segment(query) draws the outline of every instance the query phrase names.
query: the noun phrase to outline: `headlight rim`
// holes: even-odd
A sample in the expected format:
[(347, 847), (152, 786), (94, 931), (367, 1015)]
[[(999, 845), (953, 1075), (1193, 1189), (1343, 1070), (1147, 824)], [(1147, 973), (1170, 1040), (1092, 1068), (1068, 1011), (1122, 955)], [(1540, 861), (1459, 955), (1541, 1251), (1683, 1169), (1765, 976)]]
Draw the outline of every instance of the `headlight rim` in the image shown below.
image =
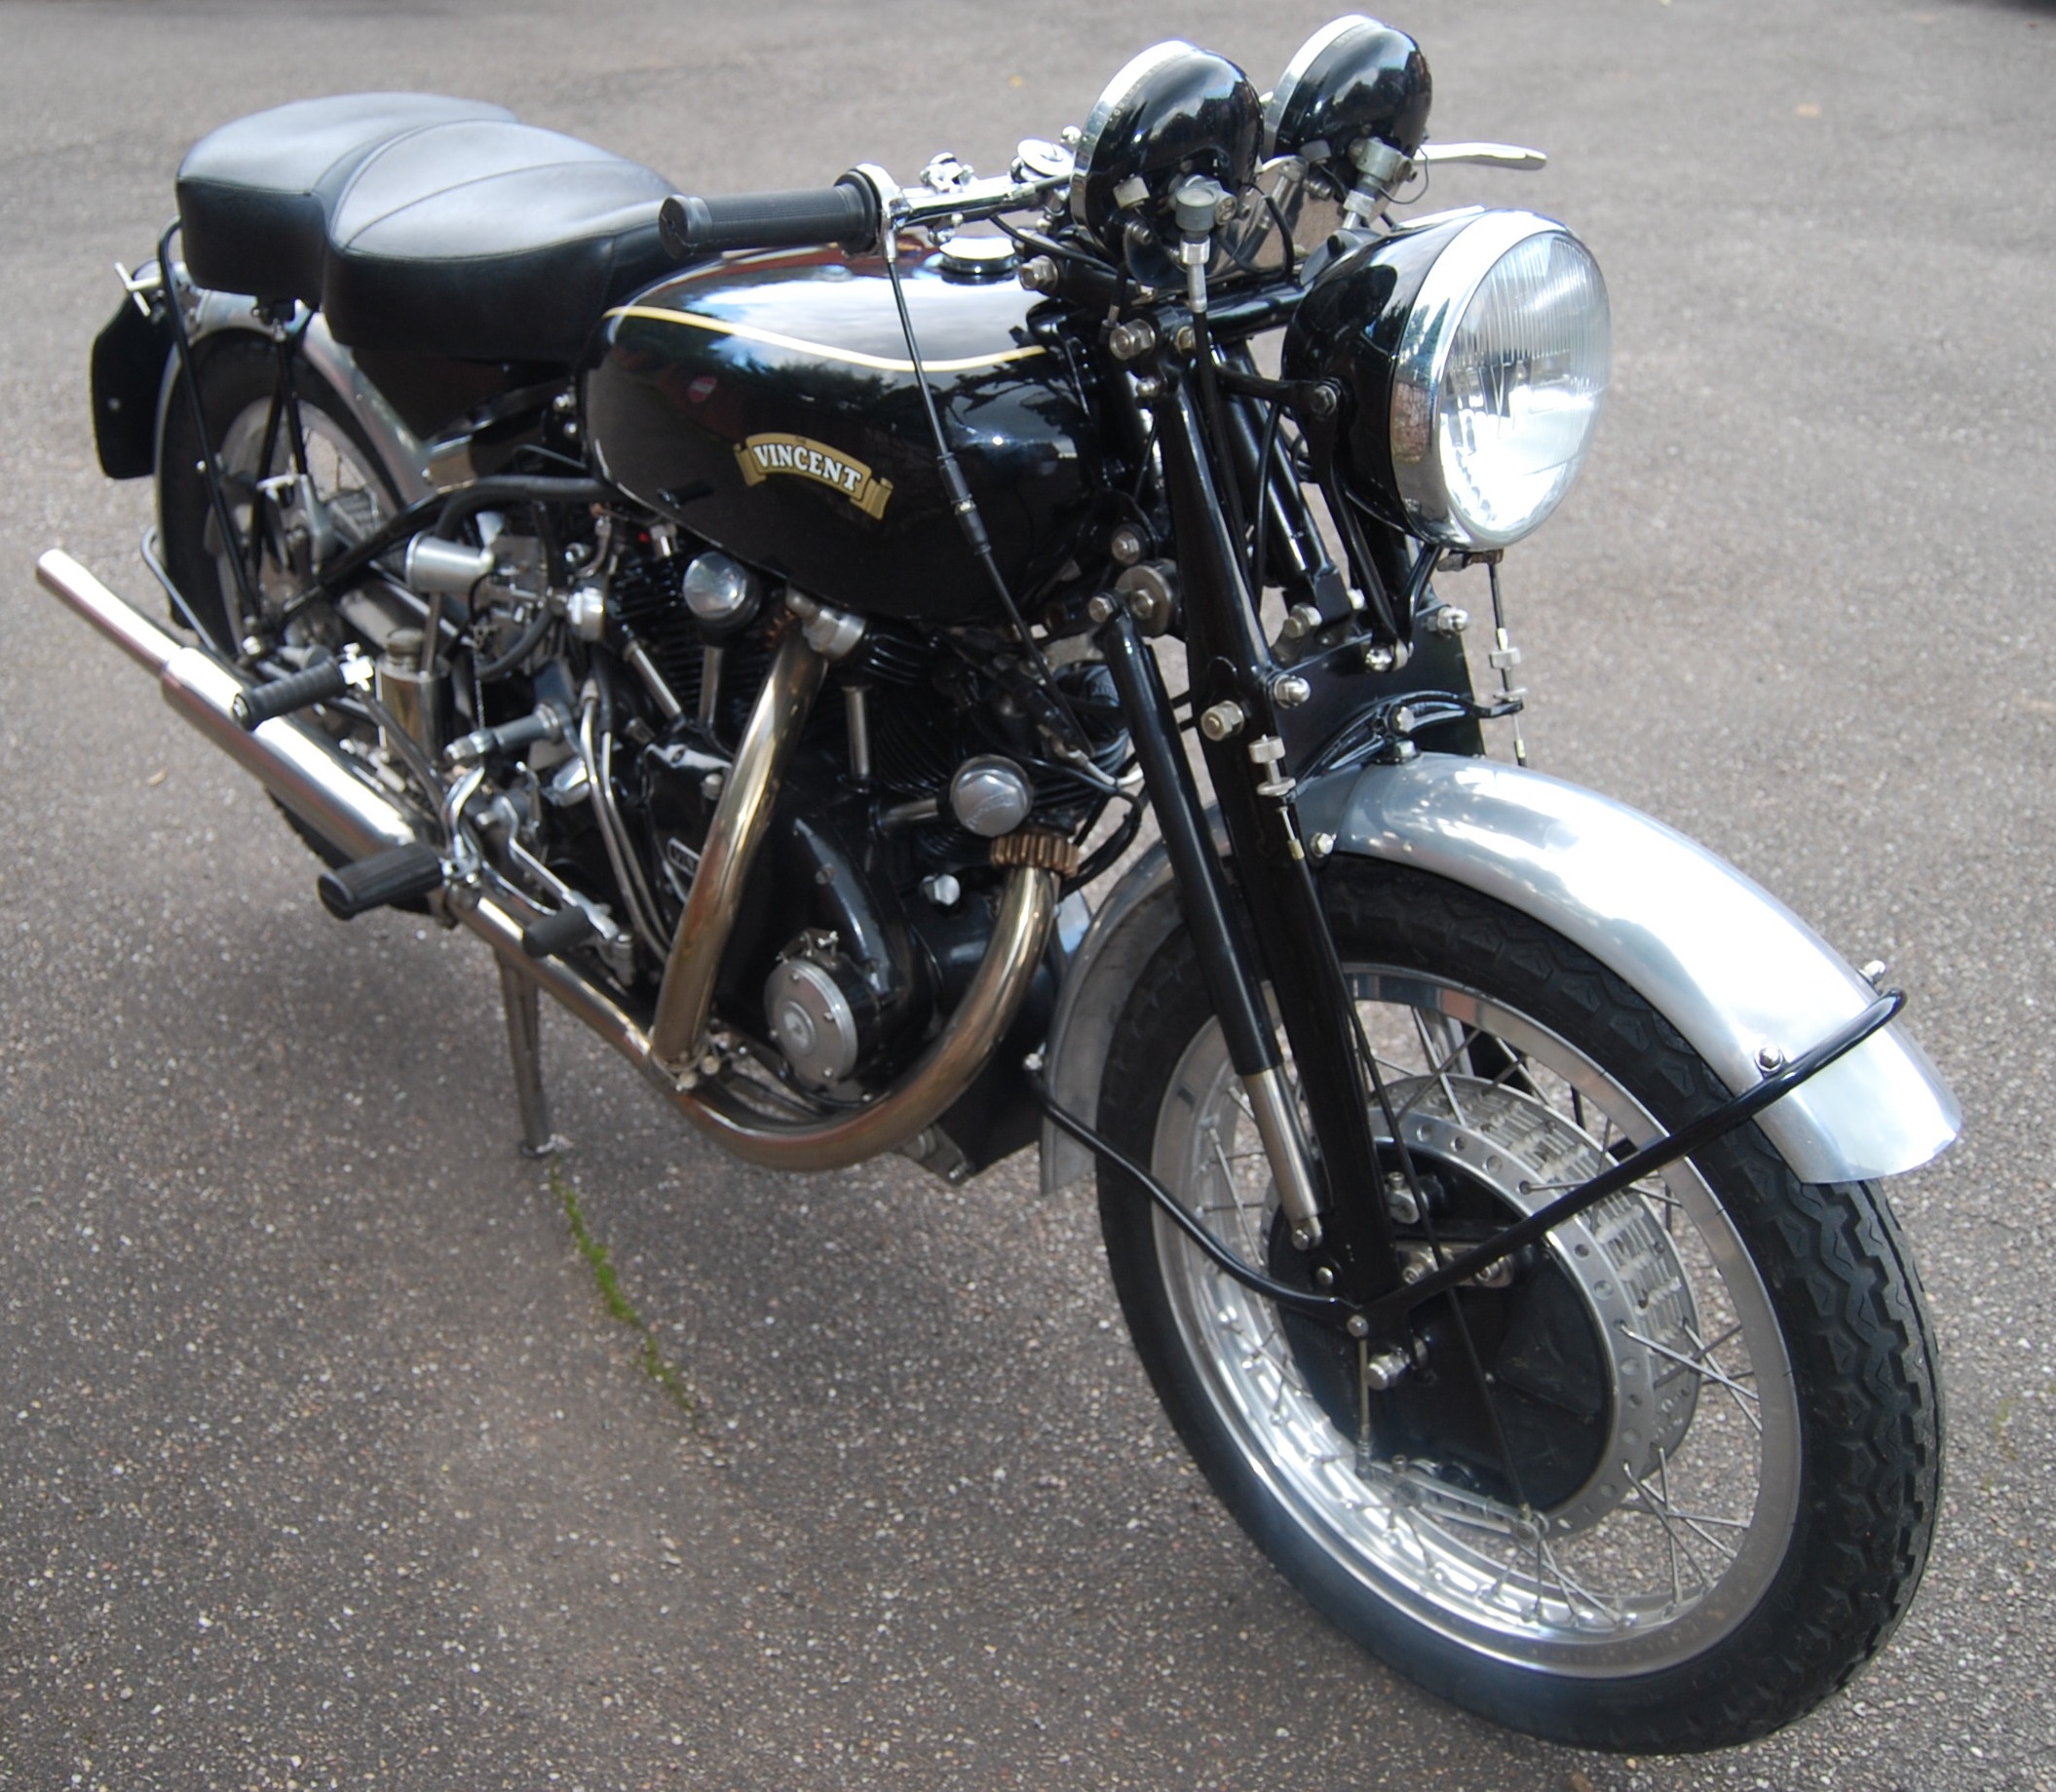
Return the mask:
[(1463, 318), (1491, 272), (1508, 253), (1540, 236), (1561, 236), (1590, 262), (1604, 299), (1604, 279), (1589, 248), (1562, 222), (1521, 210), (1487, 210), (1460, 228), (1428, 267), (1412, 302), (1390, 366), (1386, 438), (1394, 492), (1411, 528), (1424, 540), (1483, 552), (1512, 546), (1545, 521), (1555, 506), (1518, 532), (1481, 530), (1465, 521), (1456, 511), (1433, 438), (1437, 400)]

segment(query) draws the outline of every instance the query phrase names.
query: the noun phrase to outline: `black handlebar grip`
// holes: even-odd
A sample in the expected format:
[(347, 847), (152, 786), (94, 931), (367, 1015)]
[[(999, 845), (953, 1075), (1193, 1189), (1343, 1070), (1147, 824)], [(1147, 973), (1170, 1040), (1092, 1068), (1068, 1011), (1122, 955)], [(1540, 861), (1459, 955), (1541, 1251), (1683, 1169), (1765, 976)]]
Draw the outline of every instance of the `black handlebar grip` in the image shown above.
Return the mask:
[(342, 662), (328, 660), (302, 671), (239, 693), (232, 703), (232, 712), (237, 722), (247, 730), (253, 730), (265, 721), (342, 695), (348, 688)]
[(441, 888), (444, 880), (440, 858), (435, 849), (419, 842), (397, 847), (324, 872), (317, 881), (318, 895), (324, 906), (338, 920), (348, 920), (375, 908), (424, 896)]
[(831, 187), (703, 198), (674, 195), (664, 201), (659, 213), (660, 236), (666, 250), (681, 263), (714, 252), (731, 249), (803, 248), (834, 244), (859, 249), (875, 242), (878, 232), (876, 193), (860, 177), (851, 176)]

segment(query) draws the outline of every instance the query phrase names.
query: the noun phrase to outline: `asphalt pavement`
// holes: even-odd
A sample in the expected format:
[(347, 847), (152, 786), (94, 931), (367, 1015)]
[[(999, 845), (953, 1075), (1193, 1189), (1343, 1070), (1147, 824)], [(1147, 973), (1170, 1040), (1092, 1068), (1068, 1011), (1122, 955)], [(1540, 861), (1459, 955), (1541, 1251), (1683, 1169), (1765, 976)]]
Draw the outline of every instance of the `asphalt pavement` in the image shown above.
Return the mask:
[(1963, 1142), (1891, 1192), (1923, 1266), (1944, 1350), (1953, 1454), (1937, 1552), (1909, 1620), (1872, 1669), (1814, 1716), (1755, 1747), (1687, 1761), (1561, 1752), (1448, 1709), (1366, 1659), (1285, 1589), (1187, 1468), (1126, 1346), (1084, 1190), (1043, 1199), (1025, 1159), (954, 1190), (893, 1159), (841, 1177), (778, 1177), (721, 1160), (568, 1021), (545, 1018), (558, 1124), (575, 1143), (553, 1175), (517, 1157), (493, 970), (473, 943), (390, 913), (338, 926), (313, 900), (311, 862), (252, 785), (166, 711), (142, 677), (32, 586), (33, 556), (59, 542), (140, 599), (147, 492), (98, 477), (85, 401), (87, 345), (119, 297), (109, 264), (149, 254), (182, 149), (224, 119), (307, 94), (409, 86), (493, 98), (711, 191), (818, 182), (863, 159), (910, 172), (942, 146), (984, 166), (1082, 116), (1130, 52), (1178, 33), (1237, 57), (1268, 87), (1322, 7), (585, 4), (71, 2), (0, 9), (0, 1783), (29, 1787), (911, 1787), (2056, 1788), (2050, 1108), (2056, 636), (2048, 565), (2056, 406), (2056, 9), (2020, 0), (1563, 0), (1546, 7), (1421, 0), (1397, 15), (1433, 59), (1436, 134), (1541, 144), (1543, 174), (1438, 174), (1435, 200), (1525, 204), (1570, 220), (1607, 270), (1617, 333), (1611, 408), (1583, 484), (1505, 571), (1537, 764), (1636, 803), (1711, 844), (1912, 992), (1911, 1024), (1964, 1100)]

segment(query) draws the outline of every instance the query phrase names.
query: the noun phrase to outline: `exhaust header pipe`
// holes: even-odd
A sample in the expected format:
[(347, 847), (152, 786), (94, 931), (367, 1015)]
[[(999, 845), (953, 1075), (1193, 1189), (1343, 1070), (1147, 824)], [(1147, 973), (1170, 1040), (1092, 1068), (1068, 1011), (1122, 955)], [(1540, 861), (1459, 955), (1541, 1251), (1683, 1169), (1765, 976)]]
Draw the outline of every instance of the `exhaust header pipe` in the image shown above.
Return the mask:
[[(549, 993), (648, 1077), (694, 1124), (734, 1155), (763, 1166), (792, 1170), (839, 1169), (894, 1149), (937, 1120), (968, 1087), (1010, 1026), (1047, 946), (1056, 905), (1057, 878), (1045, 868), (1015, 867), (1009, 874), (992, 938), (970, 990), (921, 1059), (891, 1091), (853, 1113), (800, 1125), (771, 1122), (715, 1080), (685, 1087), (653, 1059), (648, 1030), (618, 999), (562, 957), (530, 958), (522, 947), (523, 930), (540, 912), (488, 870), (479, 883), (446, 889), (447, 911), (490, 945), (502, 963)], [(327, 737), (306, 721), (279, 716), (246, 731), (232, 709), (246, 683), (229, 667), (198, 649), (181, 645), (67, 553), (51, 550), (37, 560), (37, 580), (156, 677), (168, 704), (309, 825), (358, 858), (421, 841), (413, 820), (362, 778)]]

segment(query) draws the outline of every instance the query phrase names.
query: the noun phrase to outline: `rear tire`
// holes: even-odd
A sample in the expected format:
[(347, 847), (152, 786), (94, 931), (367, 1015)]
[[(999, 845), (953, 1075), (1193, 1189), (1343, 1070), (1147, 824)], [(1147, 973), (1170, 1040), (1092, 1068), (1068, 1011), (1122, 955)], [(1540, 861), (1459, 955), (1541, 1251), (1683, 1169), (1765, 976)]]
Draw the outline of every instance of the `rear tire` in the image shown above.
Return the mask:
[[(277, 381), (275, 351), (269, 342), (238, 330), (194, 345), (194, 364), (209, 435), (227, 481), (238, 551), (249, 555), (249, 532), (263, 509), (255, 500), (257, 480), (293, 469), (291, 450), (283, 429), (265, 456), (264, 434)], [(209, 494), (190, 397), (181, 374), (170, 397), (157, 473), (160, 533), (166, 569), (209, 637), (233, 650), (238, 647), (228, 599), (236, 585)], [(304, 362), (294, 360), (294, 383), (317, 495), (326, 502), (340, 497), (364, 531), (396, 512), (399, 503), (371, 443), (342, 398)], [(298, 588), (299, 582), (269, 543), (255, 577), (258, 601), (270, 618)], [(340, 646), (345, 631), (333, 612), (322, 604), (290, 626), (288, 638), (300, 645)], [(280, 804), (291, 829), (330, 867), (349, 862), (348, 855)]]
[[(1133, 1179), (1101, 1169), (1101, 1214), (1113, 1275), (1135, 1345), (1171, 1420), (1222, 1501), (1285, 1576), (1349, 1635), (1441, 1697), (1504, 1724), (1568, 1744), (1621, 1751), (1690, 1751), (1738, 1744), (1793, 1721), (1841, 1686), (1880, 1648), (1904, 1614), (1923, 1567), (1938, 1508), (1942, 1425), (1933, 1345), (1915, 1274), (1886, 1202), (1873, 1187), (1803, 1185), (1752, 1125), (1592, 1211), (1591, 1250), (1568, 1225), (1512, 1292), (1465, 1291), (1470, 1327), (1500, 1355), (1484, 1354), (1513, 1492), (1466, 1437), (1446, 1325), (1396, 1393), (1378, 1395), (1366, 1452), (1349, 1423), (1356, 1380), (1345, 1354), (1340, 1400), (1328, 1344), (1226, 1279), (1162, 1218)], [(1618, 1142), (1639, 1143), (1721, 1103), (1729, 1092), (1658, 1013), (1588, 955), (1530, 919), (1437, 878), (1352, 859), (1323, 874), (1330, 926), (1417, 1161), (1449, 1192), (1450, 1215), (1545, 1152), (1581, 1181)], [(1288, 1275), (1293, 1252), (1276, 1249), (1275, 1196), (1244, 1118), (1189, 937), (1178, 933), (1148, 966), (1118, 1024), (1103, 1082), (1098, 1125), (1245, 1256)], [(1546, 1199), (1533, 1170), (1487, 1231)], [(1445, 1300), (1417, 1314), (1425, 1340)], [(1547, 1499), (1513, 1495), (1554, 1477)]]
[[(264, 430), (277, 380), (275, 352), (269, 341), (236, 330), (194, 345), (194, 365), (209, 436), (231, 492), (230, 508), (242, 550), (247, 554), (256, 480), (292, 470), (291, 452), (282, 431), (260, 468)], [(227, 593), (235, 588), (210, 503), (190, 399), (181, 373), (169, 397), (157, 479), (160, 526), (166, 568), (210, 635), (234, 649)], [(302, 361), (294, 361), (294, 377), (312, 475), (324, 501), (340, 495), (381, 520), (397, 509), (397, 499), (369, 439), (352, 417), (347, 401)], [(272, 615), (297, 586), (291, 575), (268, 550), (259, 576), (259, 600)]]

